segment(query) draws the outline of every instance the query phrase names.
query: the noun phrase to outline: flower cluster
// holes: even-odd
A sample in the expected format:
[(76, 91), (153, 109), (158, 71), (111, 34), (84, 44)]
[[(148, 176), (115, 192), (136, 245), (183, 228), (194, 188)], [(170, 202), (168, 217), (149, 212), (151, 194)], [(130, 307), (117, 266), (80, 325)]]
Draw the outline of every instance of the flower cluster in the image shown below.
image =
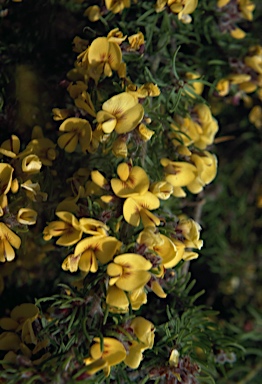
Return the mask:
[(4, 317), (0, 318), (0, 351), (8, 351), (3, 358), (3, 365), (14, 364), (18, 364), (23, 362), (28, 365), (32, 364), (35, 365), (41, 364), (44, 360), (50, 357), (50, 353), (46, 351), (46, 349), (49, 343), (48, 339), (38, 340), (37, 335), (37, 324), (39, 328), (39, 309), (34, 304), (28, 303), (24, 303), (12, 309), (9, 317)]

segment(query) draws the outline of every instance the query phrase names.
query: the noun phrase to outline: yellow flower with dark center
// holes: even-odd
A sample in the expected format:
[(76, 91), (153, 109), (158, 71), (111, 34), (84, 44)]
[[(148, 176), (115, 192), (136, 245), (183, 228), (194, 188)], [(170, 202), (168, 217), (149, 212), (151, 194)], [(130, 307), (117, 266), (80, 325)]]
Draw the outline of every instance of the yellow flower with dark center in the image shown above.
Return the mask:
[(78, 143), (79, 143), (84, 154), (88, 149), (91, 141), (92, 135), (92, 130), (90, 125), (87, 120), (75, 117), (72, 117), (65, 120), (60, 126), (59, 131), (67, 133), (62, 134), (58, 139), (58, 143), (59, 147), (70, 153), (74, 152), (76, 148)]
[(11, 261), (15, 258), (15, 252), (13, 248), (19, 249), (21, 244), (21, 239), (3, 223), (0, 223), (0, 262)]
[(152, 226), (154, 227), (160, 225), (160, 219), (149, 211), (159, 208), (160, 202), (158, 198), (152, 193), (148, 191), (142, 195), (135, 195), (127, 198), (124, 203), (123, 208), (123, 214), (126, 221), (131, 225), (137, 227), (140, 223), (141, 219), (144, 227)]
[(48, 224), (48, 226), (44, 228), (43, 234), (44, 234), (43, 238), (47, 241), (54, 237), (59, 237), (56, 244), (63, 246), (70, 246), (77, 243), (81, 239), (83, 232), (82, 228), (81, 228), (78, 220), (72, 213), (68, 212), (64, 212), (56, 212), (56, 214), (62, 221), (54, 221)]
[(115, 285), (119, 288), (125, 291), (131, 291), (141, 287), (145, 285), (149, 281), (151, 276), (148, 270), (152, 268), (152, 264), (141, 255), (131, 253), (127, 253), (115, 257), (114, 262), (109, 264), (107, 268), (107, 274), (110, 276), (109, 283), (110, 286)]
[(124, 92), (114, 96), (105, 102), (104, 102), (102, 106), (102, 110), (97, 113), (97, 122), (102, 125), (102, 130), (106, 133), (110, 133), (114, 130), (119, 134), (127, 133), (135, 129), (136, 127), (142, 120), (144, 115), (144, 111), (143, 107), (133, 96), (126, 92)]
[(70, 270), (70, 272), (76, 272), (78, 268), (82, 271), (86, 273), (91, 272), (96, 272), (98, 268), (98, 264), (97, 260), (102, 264), (108, 263), (113, 257), (116, 251), (123, 244), (113, 237), (103, 236), (92, 236), (82, 240), (77, 244), (73, 255), (69, 255), (64, 261), (62, 267), (65, 270)]
[(107, 37), (98, 37), (93, 41), (88, 49), (87, 55), (88, 63), (88, 73), (97, 83), (102, 74), (108, 77), (112, 76), (113, 72), (111, 71), (117, 71), (122, 61), (122, 53), (118, 43), (110, 42)]
[(150, 182), (148, 177), (145, 171), (141, 167), (137, 166), (133, 167), (126, 163), (119, 164), (117, 169), (117, 173), (120, 179), (115, 178), (111, 179), (111, 186), (115, 194), (119, 197), (124, 198), (132, 196), (144, 195), (148, 190)]
[(173, 195), (177, 197), (184, 197), (185, 193), (182, 188), (183, 187), (187, 186), (194, 181), (197, 175), (197, 168), (192, 164), (185, 162), (178, 162), (180, 161), (175, 162), (170, 160), (166, 158), (162, 158), (161, 161), (162, 166), (164, 166), (164, 170), (166, 175), (165, 179), (173, 186)]

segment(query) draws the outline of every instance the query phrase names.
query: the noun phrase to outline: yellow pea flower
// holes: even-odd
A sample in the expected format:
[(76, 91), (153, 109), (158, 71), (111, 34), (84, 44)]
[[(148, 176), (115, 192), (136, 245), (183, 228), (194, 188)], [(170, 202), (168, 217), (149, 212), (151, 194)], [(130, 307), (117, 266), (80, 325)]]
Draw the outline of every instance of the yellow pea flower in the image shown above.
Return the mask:
[(97, 260), (102, 264), (108, 263), (113, 257), (116, 251), (123, 244), (113, 237), (101, 236), (92, 236), (82, 240), (77, 244), (73, 255), (68, 256), (63, 263), (62, 268), (65, 270), (70, 270), (70, 272), (75, 272), (78, 268), (82, 271), (86, 273), (90, 271), (94, 273), (98, 270), (98, 265)]
[(150, 185), (150, 191), (161, 200), (168, 200), (171, 195), (173, 192), (173, 186), (169, 183), (166, 181), (159, 181), (161, 182), (156, 182)]
[(129, 8), (130, 6), (130, 0), (105, 0), (105, 4), (107, 9), (115, 14), (118, 13), (122, 12), (125, 8)]
[(90, 115), (94, 117), (96, 117), (96, 114), (94, 106), (90, 96), (90, 94), (85, 91), (84, 91), (76, 98), (75, 99), (75, 104), (78, 108), (82, 109), (88, 113)]
[(151, 138), (155, 133), (154, 131), (149, 129), (145, 124), (141, 123), (140, 123), (138, 127), (138, 132), (141, 139), (145, 142), (150, 140)]
[(135, 34), (128, 37), (128, 40), (130, 45), (129, 50), (137, 51), (139, 50), (141, 46), (145, 44), (144, 36), (142, 32), (139, 32)]
[(187, 248), (194, 248), (201, 249), (203, 245), (203, 241), (201, 240), (200, 239), (200, 233), (201, 227), (197, 222), (192, 219), (190, 219), (182, 217), (179, 221), (179, 222), (176, 228), (177, 230), (181, 231), (182, 234), (184, 238), (183, 242)]
[(84, 81), (79, 80), (75, 82), (72, 82), (68, 85), (67, 90), (69, 94), (72, 99), (76, 99), (78, 96), (82, 94), (82, 92), (86, 91), (88, 87)]
[(125, 40), (127, 36), (124, 36), (122, 32), (118, 29), (120, 28), (114, 28), (107, 34), (107, 38), (109, 42), (113, 42), (119, 44), (119, 45)]
[(58, 138), (58, 143), (59, 147), (63, 149), (67, 152), (70, 153), (74, 152), (79, 141), (83, 154), (88, 150), (91, 141), (92, 135), (92, 130), (90, 125), (87, 120), (75, 117), (71, 117), (66, 119), (59, 127), (59, 131), (66, 132)]
[(78, 53), (82, 53), (83, 51), (87, 49), (88, 45), (88, 41), (79, 37), (80, 36), (75, 36), (73, 40), (73, 51)]
[(255, 5), (251, 0), (238, 0), (238, 3), (240, 11), (244, 19), (251, 21), (253, 20), (253, 12), (256, 6)]
[(262, 50), (258, 49), (260, 48), (258, 46), (257, 53), (256, 52), (251, 56), (246, 56), (244, 60), (245, 64), (259, 74), (262, 74)]
[(104, 133), (110, 133), (114, 130), (119, 134), (127, 133), (135, 129), (136, 127), (142, 120), (144, 115), (144, 111), (143, 107), (133, 96), (126, 92), (124, 92), (114, 96), (105, 102), (104, 102), (102, 106), (102, 110), (97, 113), (97, 122), (101, 124)]
[(111, 186), (115, 195), (119, 197), (124, 198), (132, 196), (144, 195), (148, 190), (150, 182), (148, 177), (145, 171), (141, 167), (137, 166), (132, 167), (126, 163), (119, 164), (117, 169), (117, 173), (120, 179), (115, 178), (111, 179)]
[(36, 223), (37, 217), (37, 213), (35, 210), (28, 208), (20, 208), (17, 214), (17, 221), (22, 224), (29, 225), (33, 225)]
[(48, 226), (44, 228), (43, 234), (44, 234), (43, 238), (47, 241), (55, 237), (59, 237), (56, 244), (63, 246), (70, 246), (77, 243), (81, 239), (83, 232), (82, 228), (80, 226), (79, 222), (75, 216), (70, 212), (60, 211), (62, 212), (56, 212), (56, 214), (62, 221), (54, 221), (48, 224)]
[(137, 244), (144, 244), (147, 248), (155, 251), (161, 258), (164, 266), (176, 258), (177, 254), (177, 250), (175, 244), (166, 236), (156, 232), (155, 228), (148, 227), (139, 233), (137, 240)]
[(87, 369), (88, 373), (93, 374), (102, 369), (103, 369), (106, 377), (109, 377), (111, 367), (116, 365), (120, 363), (125, 359), (126, 355), (126, 351), (122, 343), (115, 338), (107, 337), (103, 337), (103, 349), (101, 349), (101, 343), (100, 338), (95, 337), (93, 340), (94, 342), (90, 349), (90, 357), (83, 360), (86, 365), (87, 365)]
[(221, 97), (228, 95), (230, 87), (230, 83), (228, 79), (220, 79), (217, 84), (216, 86), (216, 90)]
[(152, 266), (152, 264), (142, 256), (137, 254), (127, 253), (115, 257), (114, 262), (109, 264), (107, 268), (107, 273), (110, 277), (109, 284), (110, 286), (115, 285), (119, 288), (125, 291), (131, 291), (141, 287), (145, 285), (149, 281), (151, 276), (148, 271)]
[(150, 212), (150, 210), (156, 209), (160, 207), (160, 202), (158, 198), (154, 194), (150, 192), (145, 192), (142, 196), (136, 195), (127, 198), (124, 203), (123, 208), (123, 214), (126, 221), (131, 225), (137, 227), (140, 223), (141, 219), (144, 227), (151, 226), (155, 226), (160, 224), (160, 219)]
[(195, 178), (192, 182), (187, 185), (187, 189), (192, 193), (196, 194), (203, 190), (203, 187), (211, 182), (215, 178), (217, 171), (217, 160), (216, 156), (212, 154), (205, 150), (201, 155), (196, 154), (192, 154), (191, 159), (195, 166), (197, 170), (197, 174)]
[(0, 223), (0, 262), (11, 261), (15, 258), (15, 253), (13, 247), (17, 249), (19, 249), (21, 244), (21, 239), (3, 223)]
[(161, 165), (164, 166), (164, 170), (166, 175), (165, 179), (173, 186), (173, 195), (177, 197), (184, 197), (185, 193), (181, 187), (187, 186), (194, 181), (197, 175), (197, 168), (192, 164), (185, 162), (175, 162), (170, 160), (166, 158), (161, 158)]
[(132, 320), (129, 327), (131, 328), (136, 337), (138, 341), (133, 340), (131, 344), (127, 355), (124, 361), (126, 365), (133, 369), (137, 369), (140, 363), (143, 358), (143, 352), (147, 349), (152, 349), (154, 342), (154, 327), (153, 323), (140, 316)]
[(22, 170), (23, 172), (32, 174), (33, 173), (38, 173), (40, 170), (42, 166), (42, 163), (38, 157), (39, 156), (33, 155), (29, 155), (22, 159)]
[(97, 5), (93, 5), (95, 6), (89, 6), (85, 11), (83, 15), (88, 17), (88, 18), (91, 22), (95, 22), (99, 20), (101, 16), (101, 11), (99, 6)]
[[(34, 155), (38, 157), (42, 164), (46, 166), (52, 166), (52, 162), (56, 159), (57, 155), (57, 153), (55, 149), (56, 148), (56, 144), (51, 140), (43, 136), (41, 137), (37, 137), (30, 141), (25, 150), (25, 151), (29, 151), (33, 153)], [(37, 126), (33, 128), (38, 128)]]
[(91, 44), (88, 49), (88, 72), (90, 76), (97, 82), (102, 74), (108, 77), (111, 77), (113, 73), (113, 70), (117, 71), (122, 61), (122, 53), (120, 48), (118, 44), (111, 42), (105, 37), (97, 37)]
[(103, 235), (106, 236), (109, 229), (104, 223), (98, 220), (91, 218), (86, 218), (84, 217), (79, 220), (79, 225), (82, 231), (87, 234), (95, 236)]

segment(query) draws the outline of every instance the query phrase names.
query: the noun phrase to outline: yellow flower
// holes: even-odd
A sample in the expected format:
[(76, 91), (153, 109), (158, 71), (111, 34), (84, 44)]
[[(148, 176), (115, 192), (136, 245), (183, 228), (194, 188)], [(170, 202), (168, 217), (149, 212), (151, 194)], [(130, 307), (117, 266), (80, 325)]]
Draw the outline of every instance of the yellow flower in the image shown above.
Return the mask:
[(131, 291), (141, 287), (145, 285), (149, 281), (151, 276), (148, 271), (152, 266), (152, 264), (142, 256), (137, 254), (127, 253), (118, 256), (114, 258), (114, 262), (109, 264), (107, 268), (107, 273), (110, 277), (109, 284), (110, 286), (115, 285), (119, 288), (125, 291)]
[(96, 117), (96, 114), (94, 106), (91, 99), (90, 94), (85, 91), (84, 91), (76, 98), (75, 99), (75, 104), (78, 108), (83, 110), (93, 117)]
[(138, 51), (139, 50), (141, 46), (145, 44), (144, 36), (142, 32), (139, 32), (135, 34), (128, 37), (128, 39), (130, 46), (130, 50)]
[(120, 48), (118, 44), (109, 41), (107, 37), (99, 37), (93, 41), (88, 49), (88, 65), (89, 63), (88, 71), (89, 75), (97, 82), (102, 74), (108, 77), (112, 76), (113, 70), (117, 71), (122, 61), (122, 53)]
[(156, 5), (156, 12), (162, 12), (166, 5), (168, 5), (172, 13), (177, 14), (178, 14), (178, 18), (183, 21), (184, 20), (189, 23), (191, 20), (187, 21), (187, 16), (192, 13), (193, 13), (197, 6), (198, 2), (198, 0), (157, 0)]
[(141, 219), (144, 227), (151, 226), (158, 226), (160, 223), (160, 219), (151, 213), (150, 210), (156, 209), (160, 207), (160, 202), (158, 198), (151, 192), (147, 192), (142, 195), (135, 195), (126, 199), (123, 206), (123, 211), (124, 219), (131, 225), (137, 227), (140, 223)]
[(179, 358), (179, 352), (175, 349), (174, 348), (171, 352), (169, 359), (169, 365), (172, 367), (176, 367), (178, 366)]
[(200, 240), (200, 232), (201, 228), (199, 224), (193, 220), (182, 217), (179, 221), (178, 225), (177, 225), (176, 229), (182, 233), (183, 237), (184, 237), (183, 242), (187, 248), (194, 248), (201, 249), (203, 245), (203, 242), (204, 241)]
[(87, 49), (88, 45), (88, 41), (83, 39), (78, 36), (76, 36), (73, 40), (73, 51), (79, 53), (80, 53)]
[[(165, 267), (172, 261), (177, 260), (177, 250), (175, 245), (173, 241), (172, 241), (166, 236), (156, 232), (155, 228), (148, 227), (141, 231), (137, 239), (137, 243), (145, 245), (149, 249), (153, 250), (156, 254), (160, 256), (163, 266)], [(180, 259), (176, 262), (178, 262), (182, 259)]]
[[(204, 87), (204, 84), (200, 81), (192, 81), (195, 80), (199, 80), (200, 78), (200, 74), (198, 73), (187, 72), (185, 75), (186, 75), (186, 79), (190, 81), (187, 82), (189, 83), (189, 87), (192, 87), (194, 92), (199, 95), (201, 95), (203, 91)], [(194, 98), (196, 97), (187, 91), (186, 93), (190, 95), (190, 96)]]
[(117, 169), (117, 173), (120, 179), (115, 178), (111, 179), (111, 186), (115, 194), (119, 197), (124, 198), (132, 196), (144, 195), (148, 190), (150, 182), (148, 177), (145, 171), (141, 167), (137, 166), (132, 167), (126, 163), (119, 164)]
[(95, 22), (99, 20), (101, 16), (101, 14), (100, 7), (96, 5), (92, 6), (90, 6), (85, 10), (84, 15), (85, 17), (86, 15), (91, 22)]
[(14, 170), (13, 166), (12, 168), (9, 164), (4, 163), (0, 163), (0, 176), (1, 174), (0, 181), (0, 197), (3, 193), (4, 194), (6, 195), (9, 191), (11, 187), (12, 181), (12, 175)]
[(33, 225), (36, 223), (37, 217), (37, 213), (35, 210), (28, 208), (20, 208), (17, 214), (17, 221), (22, 224), (27, 225)]
[(196, 154), (192, 154), (191, 159), (197, 170), (197, 174), (195, 179), (187, 185), (187, 189), (192, 193), (196, 194), (203, 190), (203, 187), (211, 182), (215, 178), (217, 171), (217, 160), (216, 156), (212, 154), (205, 150), (201, 155)]
[(160, 199), (163, 200), (168, 200), (170, 196), (173, 192), (173, 186), (169, 183), (166, 181), (159, 181), (161, 182), (156, 182), (150, 185), (150, 191)]
[[(90, 357), (85, 359), (84, 358), (84, 362), (87, 366), (88, 373), (94, 374), (101, 369), (103, 369), (106, 377), (109, 376), (111, 367), (117, 365), (125, 359), (126, 355), (126, 351), (122, 343), (115, 338), (107, 337), (103, 337), (103, 345), (101, 342), (99, 337), (95, 337), (93, 340), (95, 343), (91, 346), (90, 351)], [(103, 346), (101, 349), (101, 343)]]
[(123, 36), (123, 33), (118, 29), (120, 28), (114, 28), (108, 33), (107, 38), (109, 42), (113, 42), (119, 44), (119, 45), (125, 40), (127, 36)]
[(116, 14), (122, 12), (125, 8), (129, 8), (130, 6), (130, 0), (105, 0), (105, 4), (108, 10)]
[(19, 249), (21, 244), (21, 239), (13, 232), (3, 223), (0, 223), (0, 262), (11, 261), (15, 258), (15, 253), (13, 247), (17, 249)]
[(79, 141), (83, 154), (88, 150), (91, 140), (92, 136), (92, 130), (90, 125), (88, 121), (80, 118), (72, 117), (65, 120), (60, 126), (59, 131), (63, 132), (67, 132), (58, 138), (58, 143), (59, 147), (70, 153), (74, 152), (77, 146)]
[(220, 79), (217, 84), (216, 86), (216, 90), (221, 97), (225, 96), (229, 93), (230, 85), (229, 80), (227, 79)]
[(253, 69), (256, 73), (261, 74), (262, 74), (262, 50), (260, 46), (255, 46), (257, 47), (251, 47), (254, 49), (251, 51), (252, 55), (250, 56), (246, 56), (244, 60), (245, 64), (249, 67)]
[(143, 357), (142, 352), (147, 349), (152, 349), (154, 342), (154, 324), (142, 317), (137, 317), (131, 321), (130, 327), (139, 341), (133, 340), (126, 357), (124, 361), (126, 365), (133, 369), (137, 369)]
[(238, 0), (239, 8), (243, 17), (248, 20), (251, 21), (253, 20), (253, 12), (255, 8), (255, 4), (250, 0)]
[(82, 228), (80, 226), (79, 222), (73, 214), (69, 212), (64, 212), (56, 212), (56, 215), (63, 221), (54, 221), (48, 224), (48, 226), (44, 228), (43, 234), (44, 234), (43, 238), (47, 241), (57, 236), (61, 237), (57, 240), (56, 244), (63, 246), (70, 246), (77, 243), (81, 239), (83, 232)]
[(110, 133), (114, 130), (119, 134), (127, 133), (135, 129), (138, 124), (140, 123), (143, 118), (144, 114), (144, 110), (142, 106), (133, 96), (126, 92), (124, 92), (114, 96), (105, 102), (104, 102), (102, 106), (102, 110), (97, 113), (97, 121), (102, 125), (102, 130), (106, 133)]
[[(43, 137), (45, 136), (36, 137), (32, 140), (30, 141), (25, 150), (25, 151), (29, 151), (34, 154), (28, 156), (32, 156), (34, 155), (39, 158), (39, 159), (43, 165), (48, 166), (52, 166), (52, 162), (56, 159), (57, 153), (55, 149), (57, 144), (53, 143), (50, 139)], [(41, 127), (35, 126), (35, 130), (36, 129)], [(38, 162), (36, 158), (35, 158), (34, 162)]]
[(70, 272), (76, 272), (78, 268), (82, 271), (86, 273), (90, 271), (94, 273), (98, 270), (98, 265), (97, 260), (102, 264), (108, 263), (113, 257), (117, 249), (120, 248), (121, 244), (117, 239), (113, 237), (101, 236), (92, 236), (82, 240), (77, 244), (73, 255), (69, 255), (64, 261), (62, 267), (65, 270), (70, 270)]
[(67, 92), (68, 91), (71, 98), (74, 99), (75, 99), (85, 91), (87, 90), (87, 86), (86, 83), (80, 80), (79, 80), (75, 82), (71, 82), (67, 88)]
[(162, 166), (164, 166), (164, 170), (166, 174), (165, 180), (170, 183), (174, 187), (173, 191), (173, 195), (177, 197), (184, 197), (185, 193), (181, 187), (188, 186), (196, 178), (197, 174), (197, 168), (192, 164), (185, 162), (175, 162), (170, 160), (166, 158), (162, 158), (161, 161)]
[(39, 156), (33, 155), (29, 155), (25, 157), (24, 157), (22, 161), (22, 171), (26, 173), (38, 173), (40, 170), (42, 166), (42, 163), (38, 157)]
[(151, 138), (155, 133), (155, 132), (146, 127), (146, 125), (142, 123), (140, 123), (138, 127), (138, 132), (141, 139), (146, 142), (147, 140), (148, 142)]

